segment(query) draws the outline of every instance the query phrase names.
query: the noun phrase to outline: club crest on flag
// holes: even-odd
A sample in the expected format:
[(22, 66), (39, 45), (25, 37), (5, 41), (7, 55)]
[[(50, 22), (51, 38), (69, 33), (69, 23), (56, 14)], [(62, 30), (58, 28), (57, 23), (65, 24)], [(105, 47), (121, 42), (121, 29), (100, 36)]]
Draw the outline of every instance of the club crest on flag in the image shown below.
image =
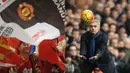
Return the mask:
[(31, 20), (34, 16), (34, 7), (33, 9), (32, 5), (26, 3), (26, 2), (22, 2), (24, 3), (20, 4), (17, 10), (20, 17), (22, 19), (25, 21), (27, 21)]

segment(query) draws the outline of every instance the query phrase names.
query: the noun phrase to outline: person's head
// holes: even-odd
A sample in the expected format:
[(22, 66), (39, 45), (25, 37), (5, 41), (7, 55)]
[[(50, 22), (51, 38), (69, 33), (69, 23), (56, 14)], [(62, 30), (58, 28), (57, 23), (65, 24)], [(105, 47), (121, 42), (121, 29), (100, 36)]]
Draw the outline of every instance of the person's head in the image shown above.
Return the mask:
[(119, 37), (119, 36), (116, 32), (113, 36), (113, 39), (118, 39)]
[(125, 48), (130, 49), (130, 38), (127, 38), (125, 41)]
[(113, 19), (111, 17), (107, 17), (109, 18), (106, 18), (105, 22), (109, 24), (113, 23)]
[(110, 7), (106, 7), (104, 10), (104, 13), (108, 16), (110, 16), (111, 10), (111, 8)]
[(116, 32), (116, 25), (114, 24), (110, 24), (109, 27), (110, 28), (109, 31), (112, 32)]
[(73, 13), (72, 9), (67, 9), (66, 11), (68, 15), (74, 14)]
[(115, 2), (114, 4), (113, 0), (109, 0), (108, 2), (107, 0), (106, 6), (110, 7), (111, 8), (115, 7)]
[(127, 14), (125, 13), (123, 13), (120, 18), (122, 23), (125, 23), (127, 19)]
[(125, 33), (124, 33), (120, 35), (120, 39), (124, 41), (127, 40), (127, 36), (129, 36)]
[(29, 53), (31, 47), (30, 44), (22, 42), (21, 42), (18, 48), (19, 55), (21, 53)]
[(120, 14), (122, 10), (122, 8), (121, 4), (117, 3), (115, 6), (115, 8)]
[(123, 10), (124, 9), (126, 8), (128, 3), (126, 2), (129, 0), (121, 0), (121, 5)]
[(124, 46), (124, 41), (119, 41), (118, 43), (118, 47), (121, 48), (125, 47)]
[(119, 14), (120, 13), (116, 10), (112, 10), (111, 15), (111, 17), (115, 20), (118, 18)]
[(95, 18), (89, 26), (90, 32), (94, 34), (96, 34), (100, 29), (100, 22), (97, 20)]
[(130, 19), (130, 10), (128, 10), (127, 14), (127, 18)]
[(108, 34), (108, 38), (109, 40), (113, 39), (114, 34), (116, 33), (112, 32), (109, 32)]
[(104, 23), (101, 28), (103, 31), (108, 32), (109, 30), (109, 25), (106, 23)]
[(73, 29), (72, 32), (72, 37), (76, 39), (78, 39), (80, 37), (80, 33), (79, 29)]
[(110, 46), (107, 47), (108, 51), (112, 53), (114, 49), (114, 47)]
[(100, 3), (98, 3), (96, 7), (96, 10), (101, 13), (103, 12), (104, 8), (104, 4)]
[(130, 3), (128, 3), (127, 5), (127, 9), (129, 12), (130, 8)]
[(115, 48), (119, 47), (118, 46), (118, 39), (114, 39), (110, 40), (110, 45), (114, 47)]
[(119, 32), (117, 32), (121, 35), (127, 32), (126, 31), (126, 30), (124, 26), (122, 26), (119, 28)]
[(71, 45), (69, 49), (69, 52), (70, 56), (77, 56), (77, 47), (75, 45)]
[(118, 55), (119, 57), (119, 53), (117, 49), (116, 50), (113, 46), (109, 46), (107, 47), (109, 52), (117, 57)]
[(101, 18), (102, 19), (100, 15), (98, 14), (96, 14), (95, 16), (95, 20), (96, 19), (100, 22), (101, 22)]
[(67, 35), (71, 36), (71, 35), (73, 28), (73, 24), (69, 22), (65, 27), (65, 31)]
[(119, 53), (117, 49), (116, 50), (113, 46), (109, 46), (107, 47), (109, 52), (116, 56), (116, 57), (119, 56)]

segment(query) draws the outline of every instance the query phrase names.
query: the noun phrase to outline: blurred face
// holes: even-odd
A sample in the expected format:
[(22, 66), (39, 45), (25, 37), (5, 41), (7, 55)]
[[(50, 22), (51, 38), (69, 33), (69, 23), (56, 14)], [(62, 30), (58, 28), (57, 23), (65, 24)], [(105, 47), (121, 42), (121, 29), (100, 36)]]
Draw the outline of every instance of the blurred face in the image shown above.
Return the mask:
[(118, 47), (123, 48), (124, 47), (124, 43), (125, 42), (121, 41), (118, 43)]
[(112, 32), (116, 32), (116, 25), (111, 25), (110, 28), (111, 33)]
[(112, 18), (116, 20), (117, 19), (119, 14), (118, 13), (117, 11), (113, 10), (112, 13)]
[(123, 27), (119, 29), (119, 33), (122, 34), (126, 33), (126, 29)]
[(108, 48), (108, 51), (112, 53), (112, 52), (114, 48), (111, 46), (106, 47)]
[(66, 31), (68, 35), (70, 35), (73, 29), (73, 27), (71, 26), (67, 26), (66, 28), (65, 26), (65, 31)]
[(123, 9), (122, 8), (121, 4), (117, 4), (116, 7), (115, 7), (118, 12), (119, 12)]
[(108, 34), (108, 38), (111, 40), (113, 38), (114, 34), (114, 32), (109, 32)]
[(121, 38), (121, 40), (125, 41), (127, 38), (127, 34), (125, 33), (120, 36)]
[(115, 5), (116, 4), (112, 1), (108, 1), (107, 4), (108, 7), (113, 8)]
[(109, 27), (107, 23), (106, 23), (102, 26), (102, 31), (103, 29), (106, 33), (109, 29)]
[(113, 39), (112, 41), (111, 39), (111, 46), (113, 46), (115, 48), (119, 47), (118, 46), (118, 40), (117, 39)]
[(127, 19), (127, 15), (125, 14), (124, 13), (121, 17), (121, 21), (124, 23), (125, 23)]
[[(93, 0), (83, 0), (86, 1), (87, 5), (89, 5), (89, 7), (92, 3), (93, 5)], [(81, 1), (82, 0), (80, 0), (80, 1)]]
[(127, 4), (127, 9), (129, 12), (130, 8), (130, 4)]
[(128, 10), (127, 17), (129, 20), (130, 18), (130, 10)]
[(93, 22), (91, 23), (89, 29), (90, 27), (90, 32), (94, 34), (96, 34), (100, 29), (100, 27), (98, 23), (97, 22)]
[(98, 19), (96, 20), (101, 21), (101, 16), (97, 14), (96, 16), (95, 14), (95, 19)]
[(72, 33), (72, 37), (75, 38), (79, 38), (80, 36), (80, 32), (79, 31), (75, 31)]
[(125, 42), (125, 47), (129, 49), (130, 49), (130, 39), (127, 39)]
[(19, 51), (19, 52), (23, 53), (27, 52), (25, 53), (29, 53), (30, 47), (30, 45), (26, 43), (21, 42), (23, 43), (20, 44)]
[(73, 13), (72, 9), (68, 9), (67, 12), (68, 15), (73, 14)]
[(111, 11), (109, 7), (105, 8), (104, 12), (105, 11), (104, 13), (108, 16), (110, 15)]
[(77, 54), (77, 50), (75, 46), (71, 46), (70, 48), (70, 52), (69, 50), (71, 56), (76, 56)]
[(104, 8), (104, 5), (101, 3), (100, 2), (97, 6), (96, 10), (99, 12), (103, 12)]

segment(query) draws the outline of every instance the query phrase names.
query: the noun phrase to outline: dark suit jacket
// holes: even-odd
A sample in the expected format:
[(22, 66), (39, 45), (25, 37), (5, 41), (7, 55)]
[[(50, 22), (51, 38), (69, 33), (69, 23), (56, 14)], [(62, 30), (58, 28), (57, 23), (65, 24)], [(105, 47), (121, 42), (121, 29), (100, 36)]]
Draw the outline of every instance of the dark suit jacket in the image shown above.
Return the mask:
[[(98, 54), (98, 57), (101, 57), (103, 55), (104, 51), (106, 51), (107, 50), (107, 42), (108, 42), (108, 38), (106, 34), (100, 31), (96, 34), (98, 36), (95, 38), (95, 55), (97, 55)], [(84, 33), (81, 37), (81, 42), (80, 42), (81, 48), (80, 48), (80, 54), (86, 56), (88, 58), (90, 57), (89, 54), (90, 54), (90, 43), (92, 39), (94, 37), (92, 33), (89, 32)], [(98, 35), (97, 34), (98, 34)]]
[(107, 50), (107, 44), (108, 38), (106, 34), (100, 31), (99, 30), (97, 37), (95, 39), (95, 55), (94, 56), (98, 54), (98, 58), (94, 63), (90, 64), (89, 63), (88, 59), (90, 56), (89, 57), (90, 49), (90, 43), (93, 37), (92, 33), (88, 32), (84, 33), (81, 37), (81, 41), (80, 46), (81, 44), (80, 53), (80, 54), (86, 56), (87, 58), (87, 60), (84, 60), (83, 63), (83, 68), (88, 65), (88, 66), (93, 65), (97, 65), (103, 72), (104, 73), (116, 73), (116, 71), (114, 63), (110, 54)]

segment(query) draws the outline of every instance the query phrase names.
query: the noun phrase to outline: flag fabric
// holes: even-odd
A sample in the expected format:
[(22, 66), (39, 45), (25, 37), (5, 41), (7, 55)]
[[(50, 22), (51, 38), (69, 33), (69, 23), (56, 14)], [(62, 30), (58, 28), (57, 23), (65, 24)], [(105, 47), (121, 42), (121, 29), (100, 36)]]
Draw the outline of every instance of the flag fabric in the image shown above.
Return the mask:
[(0, 63), (1, 61), (0, 65), (3, 67), (14, 66), (18, 66), (18, 68), (21, 64), (22, 60), (19, 55), (15, 52), (15, 49), (11, 48), (11, 47), (8, 42), (8, 38), (1, 36), (0, 37)]
[(34, 53), (36, 49), (36, 46), (34, 45), (32, 45), (29, 53), (30, 55)]
[(0, 0), (0, 13), (2, 11), (11, 4), (16, 0)]
[[(33, 44), (34, 45), (38, 45), (39, 47), (38, 51), (39, 57), (42, 60), (46, 60), (50, 62), (52, 64), (56, 64), (61, 68), (59, 69), (64, 70), (64, 64), (60, 58), (59, 57), (57, 53), (54, 49), (56, 49), (57, 42), (56, 41), (56, 37), (57, 39), (60, 35), (64, 34), (64, 27), (65, 9), (65, 5), (63, 0), (6, 0), (2, 2), (1, 1), (2, 5), (0, 5), (0, 35), (3, 36), (15, 37), (16, 38), (27, 43)], [(31, 55), (34, 51), (34, 46), (33, 48), (30, 52)], [(13, 47), (18, 47), (16, 46), (15, 46), (12, 42)]]
[[(43, 28), (39, 29), (37, 28), (34, 33), (32, 37), (35, 35), (39, 36), (41, 34), (37, 34), (40, 33), (42, 30), (42, 32), (47, 33), (44, 30), (44, 29), (46, 26), (46, 24), (44, 24), (44, 22), (51, 26), (55, 28), (56, 29), (58, 29), (60, 33), (59, 34), (64, 34), (64, 24), (63, 19), (65, 16), (64, 11), (65, 13), (64, 4), (62, 0), (17, 0), (15, 1), (5, 9), (1, 12), (1, 16), (3, 21), (7, 24), (13, 22), (17, 24), (27, 31), (29, 31), (26, 29), (33, 30), (33, 27), (45, 27), (42, 29)], [(58, 34), (58, 31), (57, 33), (56, 31), (57, 35), (55, 38), (59, 36)], [(48, 28), (48, 30), (51, 29), (53, 28)], [(51, 34), (55, 31), (54, 29), (54, 31), (49, 34)], [(41, 33), (42, 35), (46, 35), (42, 33)], [(5, 4), (6, 6), (6, 3)]]
[[(1, 10), (0, 17), (1, 15), (0, 21), (3, 23), (0, 23), (0, 24), (5, 26), (6, 24), (10, 24), (10, 29), (8, 27), (0, 27), (1, 28), (0, 31), (4, 30), (6, 28), (6, 30), (11, 30), (10, 32), (5, 31), (1, 32), (0, 33), (0, 34), (4, 36), (10, 36), (14, 31), (16, 35), (14, 36), (16, 37), (18, 36), (16, 32), (21, 30), (12, 27), (17, 27), (21, 29), (24, 29), (25, 33), (24, 33), (18, 37), (21, 40), (26, 42), (25, 37), (22, 35), (28, 36), (24, 34), (29, 34), (30, 38), (34, 40), (31, 40), (36, 43), (34, 44), (39, 44), (42, 40), (47, 39), (52, 39), (56, 38), (61, 35), (59, 34), (64, 34), (64, 23), (63, 21), (65, 17), (65, 8), (64, 1), (62, 0), (15, 0), (15, 1), (7, 0), (7, 2), (3, 3), (6, 7), (2, 12)], [(12, 4), (8, 3), (8, 2), (11, 1)], [(1, 8), (4, 6), (0, 6)], [(17, 26), (18, 24), (20, 26)], [(15, 25), (16, 23), (17, 25)]]
[(58, 54), (55, 49), (56, 49), (56, 39), (52, 40), (47, 40), (41, 41), (43, 42), (39, 44), (39, 58), (42, 60), (46, 60), (51, 63), (54, 64), (58, 65), (62, 71), (63, 69), (64, 71), (65, 66), (64, 68), (64, 63), (63, 62), (58, 55)]

